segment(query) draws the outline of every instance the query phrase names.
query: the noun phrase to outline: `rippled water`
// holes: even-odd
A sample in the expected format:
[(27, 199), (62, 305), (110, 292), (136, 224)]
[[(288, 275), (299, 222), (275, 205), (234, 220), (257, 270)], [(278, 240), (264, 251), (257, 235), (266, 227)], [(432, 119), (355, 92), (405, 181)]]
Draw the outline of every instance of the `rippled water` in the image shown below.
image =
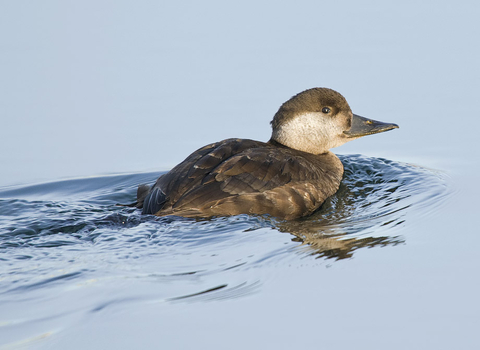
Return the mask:
[(246, 215), (199, 220), (171, 217), (142, 216), (138, 210), (116, 205), (135, 201), (136, 187), (142, 183), (153, 183), (159, 174), (151, 173), (95, 177), (0, 189), (0, 308), (4, 311), (0, 321), (13, 342), (26, 338), (30, 327), (32, 335), (57, 329), (61, 323), (65, 328), (65, 318), (127, 303), (204, 301), (236, 298), (258, 292), (270, 277), (267, 267), (306, 264), (332, 264), (339, 260), (353, 257), (358, 249), (401, 245), (406, 241), (401, 232), (410, 211), (416, 211), (415, 219), (430, 214), (448, 192), (448, 179), (443, 173), (408, 164), (356, 155), (340, 156), (345, 167), (345, 174), (339, 191), (313, 215), (307, 218), (290, 222), (268, 217), (250, 217)]

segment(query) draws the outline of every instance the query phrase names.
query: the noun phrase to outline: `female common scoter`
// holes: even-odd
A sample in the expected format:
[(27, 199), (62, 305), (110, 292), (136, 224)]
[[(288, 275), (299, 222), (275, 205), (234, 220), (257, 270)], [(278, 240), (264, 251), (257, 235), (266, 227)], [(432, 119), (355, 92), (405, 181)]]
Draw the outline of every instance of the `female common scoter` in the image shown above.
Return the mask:
[(267, 143), (246, 139), (229, 139), (208, 145), (194, 152), (169, 172), (161, 176), (153, 186), (142, 185), (138, 187), (136, 207), (143, 208), (142, 213), (160, 216), (173, 215), (188, 217), (204, 217), (246, 214), (267, 214), (289, 220), (309, 215), (319, 208), (324, 201), (338, 190), (343, 174), (343, 164), (329, 149), (363, 136), (398, 128), (396, 124), (379, 122), (353, 114), (346, 100), (339, 92), (326, 88), (313, 88), (300, 93), (283, 104), (275, 115), (271, 123), (273, 131), (271, 138)]

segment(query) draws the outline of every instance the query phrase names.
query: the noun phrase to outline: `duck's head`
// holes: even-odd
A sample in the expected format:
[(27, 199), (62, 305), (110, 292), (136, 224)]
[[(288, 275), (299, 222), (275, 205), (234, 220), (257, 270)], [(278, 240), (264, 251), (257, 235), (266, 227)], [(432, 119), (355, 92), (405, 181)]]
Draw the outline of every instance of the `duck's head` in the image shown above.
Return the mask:
[(326, 88), (314, 88), (299, 93), (283, 104), (275, 115), (271, 123), (273, 128), (272, 140), (291, 148), (315, 154), (320, 154), (345, 143), (363, 136), (387, 131), (399, 127), (392, 123), (385, 123), (361, 117), (353, 114), (346, 100), (339, 92)]

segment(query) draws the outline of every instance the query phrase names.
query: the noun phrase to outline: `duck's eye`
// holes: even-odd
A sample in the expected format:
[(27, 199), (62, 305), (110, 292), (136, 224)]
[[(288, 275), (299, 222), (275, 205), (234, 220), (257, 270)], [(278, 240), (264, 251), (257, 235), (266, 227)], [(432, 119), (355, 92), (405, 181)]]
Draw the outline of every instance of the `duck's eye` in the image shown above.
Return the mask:
[(331, 109), (327, 107), (323, 107), (322, 109), (322, 113), (327, 114), (329, 114), (331, 111)]

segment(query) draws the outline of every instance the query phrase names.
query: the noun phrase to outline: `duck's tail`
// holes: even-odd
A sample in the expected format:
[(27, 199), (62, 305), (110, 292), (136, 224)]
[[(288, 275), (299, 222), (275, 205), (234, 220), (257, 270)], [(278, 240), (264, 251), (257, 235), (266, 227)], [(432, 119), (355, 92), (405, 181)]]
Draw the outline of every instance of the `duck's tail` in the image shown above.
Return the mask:
[(118, 206), (131, 207), (135, 207), (141, 209), (143, 208), (144, 201), (147, 196), (148, 195), (151, 188), (148, 184), (143, 184), (138, 186), (137, 191), (137, 199), (135, 202), (128, 204), (115, 204)]
[(141, 184), (143, 185), (139, 185), (137, 189), (137, 201), (136, 201), (134, 206), (140, 209), (143, 208), (144, 202), (145, 199), (149, 192), (151, 188), (152, 187), (146, 184)]
[(137, 192), (137, 201), (133, 203), (129, 204), (117, 204), (118, 206), (133, 207), (137, 208), (142, 209), (142, 214), (155, 214), (161, 210), (165, 204), (168, 198), (164, 192), (158, 187), (150, 187), (149, 185), (143, 184), (138, 187)]
[(159, 187), (155, 187), (151, 188), (145, 185), (140, 185), (137, 191), (137, 208), (142, 208), (142, 214), (155, 214), (159, 212), (163, 207), (167, 200), (167, 196)]

